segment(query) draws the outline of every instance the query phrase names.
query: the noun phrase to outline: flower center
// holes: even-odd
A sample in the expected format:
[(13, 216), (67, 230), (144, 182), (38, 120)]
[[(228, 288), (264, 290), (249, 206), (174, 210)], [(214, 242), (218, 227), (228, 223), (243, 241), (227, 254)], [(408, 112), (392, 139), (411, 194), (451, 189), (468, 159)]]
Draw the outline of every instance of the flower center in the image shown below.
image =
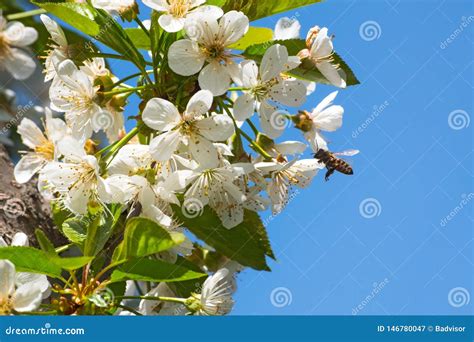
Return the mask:
[(276, 85), (278, 82), (278, 80), (274, 78), (265, 82), (261, 82), (251, 90), (251, 92), (259, 102), (261, 102), (267, 98), (270, 91), (272, 87)]
[(53, 160), (54, 158), (54, 152), (55, 150), (53, 142), (46, 140), (43, 144), (39, 145), (35, 148), (35, 152), (41, 155), (44, 159), (49, 160)]
[(0, 61), (11, 55), (11, 50), (8, 39), (6, 37), (1, 31), (0, 34)]
[(203, 51), (204, 55), (208, 57), (209, 59), (216, 60), (219, 62), (225, 62), (228, 58), (225, 47), (224, 45), (218, 42), (215, 42), (211, 45), (207, 46), (203, 48)]
[(13, 308), (12, 296), (9, 296), (5, 298), (0, 298), (0, 316), (5, 315), (9, 315), (11, 312)]
[(171, 0), (169, 11), (169, 13), (175, 17), (180, 18), (184, 18), (189, 11), (190, 7), (190, 2), (187, 0)]

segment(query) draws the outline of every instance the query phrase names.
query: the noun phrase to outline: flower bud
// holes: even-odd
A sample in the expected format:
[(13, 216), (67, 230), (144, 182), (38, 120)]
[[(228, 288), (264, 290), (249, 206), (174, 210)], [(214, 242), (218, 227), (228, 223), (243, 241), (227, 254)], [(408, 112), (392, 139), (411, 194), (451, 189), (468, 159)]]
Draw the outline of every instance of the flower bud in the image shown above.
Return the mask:
[(312, 128), (313, 123), (307, 111), (299, 111), (298, 114), (292, 116), (292, 120), (295, 125), (295, 127), (303, 131), (304, 132), (309, 132)]

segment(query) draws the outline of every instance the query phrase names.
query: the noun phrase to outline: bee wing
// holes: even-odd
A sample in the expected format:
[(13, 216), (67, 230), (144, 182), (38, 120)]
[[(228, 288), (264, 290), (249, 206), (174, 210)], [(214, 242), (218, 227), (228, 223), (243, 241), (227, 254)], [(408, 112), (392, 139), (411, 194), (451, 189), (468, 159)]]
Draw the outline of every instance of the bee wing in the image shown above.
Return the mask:
[(350, 150), (346, 150), (341, 152), (337, 152), (333, 153), (333, 155), (338, 156), (353, 156), (359, 153), (361, 151), (352, 149)]

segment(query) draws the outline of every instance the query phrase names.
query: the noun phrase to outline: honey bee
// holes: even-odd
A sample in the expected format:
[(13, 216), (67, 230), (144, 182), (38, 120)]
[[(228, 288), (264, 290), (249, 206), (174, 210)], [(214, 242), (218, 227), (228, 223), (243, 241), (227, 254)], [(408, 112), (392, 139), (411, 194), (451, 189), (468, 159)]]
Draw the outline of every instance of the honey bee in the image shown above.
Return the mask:
[(348, 150), (341, 152), (331, 152), (320, 148), (313, 156), (320, 162), (325, 164), (328, 171), (327, 171), (325, 176), (325, 180), (328, 181), (330, 176), (336, 171), (348, 175), (352, 175), (353, 171), (352, 167), (344, 160), (335, 156), (352, 156), (358, 154), (360, 150)]

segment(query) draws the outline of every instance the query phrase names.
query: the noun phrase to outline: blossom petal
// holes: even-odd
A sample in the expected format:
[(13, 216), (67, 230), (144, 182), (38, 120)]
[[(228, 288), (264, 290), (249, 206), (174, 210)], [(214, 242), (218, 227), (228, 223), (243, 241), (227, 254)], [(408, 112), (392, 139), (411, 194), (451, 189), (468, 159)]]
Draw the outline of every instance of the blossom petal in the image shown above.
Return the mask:
[(225, 46), (231, 45), (236, 42), (246, 34), (249, 28), (249, 20), (247, 16), (243, 13), (238, 11), (233, 10), (225, 13), (219, 21), (219, 36), (223, 41)]
[(226, 115), (213, 115), (213, 116), (197, 121), (195, 126), (199, 129), (199, 133), (209, 140), (216, 142), (220, 141), (224, 141), (230, 137), (234, 132), (234, 127), (232, 119)]
[(47, 141), (41, 130), (38, 127), (33, 121), (25, 117), (17, 128), (17, 130), (21, 137), (24, 144), (30, 148), (33, 149), (43, 144)]
[(262, 81), (267, 81), (274, 78), (279, 76), (281, 72), (286, 69), (286, 65), (288, 61), (288, 52), (286, 47), (279, 44), (275, 44), (268, 48), (263, 57), (260, 67), (260, 74)]
[(181, 136), (179, 131), (171, 131), (160, 134), (151, 141), (150, 146), (150, 153), (155, 160), (160, 161), (165, 161), (169, 160), (173, 153), (176, 151), (181, 140)]
[(339, 73), (338, 69), (331, 63), (327, 61), (323, 61), (321, 62), (316, 64), (316, 65), (318, 69), (329, 82), (335, 86), (341, 88), (346, 88), (346, 82), (341, 76)]
[(39, 17), (45, 26), (47, 30), (51, 36), (51, 39), (57, 44), (62, 47), (64, 47), (68, 45), (68, 43), (65, 35), (64, 32), (57, 22), (53, 20), (49, 17), (43, 14)]
[(305, 85), (302, 81), (294, 79), (285, 80), (271, 88), (271, 98), (274, 100), (287, 106), (298, 107), (304, 104), (306, 97), (307, 89)]
[(41, 287), (35, 283), (30, 282), (20, 286), (15, 292), (13, 299), (13, 306), (16, 311), (21, 312), (26, 312), (34, 310), (38, 308), (41, 302), (42, 298), (42, 294)]
[(237, 121), (243, 121), (249, 118), (254, 114), (255, 108), (255, 101), (254, 97), (250, 94), (249, 93), (245, 93), (240, 96), (237, 99), (234, 104), (233, 108), (233, 112), (234, 116)]
[(151, 8), (156, 11), (161, 12), (167, 12), (169, 9), (169, 5), (167, 1), (165, 0), (142, 0), (143, 4)]
[(0, 260), (0, 298), (6, 298), (13, 293), (15, 286), (15, 276), (16, 272), (14, 264), (7, 260)]
[(183, 39), (177, 41), (173, 43), (169, 49), (168, 54), (168, 62), (170, 67), (176, 74), (184, 76), (190, 76), (195, 74), (201, 70), (203, 66), (205, 61), (205, 57), (200, 51), (199, 45), (195, 42), (191, 40), (187, 39)]
[(13, 48), (11, 50), (11, 55), (5, 59), (4, 64), (6, 68), (15, 79), (20, 80), (24, 80), (30, 77), (34, 72), (36, 68), (36, 64), (32, 57), (25, 52), (19, 49)]
[(312, 120), (317, 128), (326, 131), (334, 131), (342, 126), (342, 122), (344, 110), (342, 106), (333, 105), (320, 112), (313, 116)]
[(278, 138), (284, 131), (287, 126), (287, 119), (284, 117), (282, 112), (278, 110), (278, 108), (268, 104), (269, 103), (262, 103), (259, 108), (258, 111), (260, 119), (260, 124), (264, 133), (273, 139)]
[(295, 39), (300, 38), (300, 33), (301, 25), (298, 20), (286, 17), (282, 17), (277, 21), (274, 32), (274, 40), (280, 40)]
[(173, 15), (168, 14), (164, 14), (159, 17), (158, 21), (161, 27), (167, 32), (174, 33), (182, 30), (184, 26), (185, 19), (183, 18), (178, 18), (173, 16)]
[(20, 161), (15, 165), (14, 172), (15, 179), (18, 183), (23, 184), (28, 182), (45, 164), (45, 160), (37, 155), (36, 153), (28, 153), (20, 159)]
[(200, 88), (208, 90), (212, 92), (214, 96), (218, 96), (222, 95), (226, 93), (229, 87), (231, 82), (231, 78), (225, 66), (219, 63), (215, 62), (209, 64), (202, 69), (198, 77)]
[(153, 98), (148, 101), (143, 111), (142, 118), (146, 125), (156, 130), (161, 131), (167, 131), (177, 126), (181, 119), (181, 117), (176, 107), (170, 102), (166, 100), (159, 98)]
[(190, 136), (190, 140), (188, 146), (191, 154), (195, 160), (199, 163), (201, 167), (206, 168), (215, 168), (218, 164), (218, 155), (216, 147), (207, 139), (199, 135), (195, 134)]
[(17, 21), (12, 22), (8, 23), (4, 33), (10, 45), (20, 47), (25, 47), (32, 44), (37, 40), (38, 36), (38, 32), (34, 28), (30, 27), (25, 27), (22, 23)]
[(213, 100), (213, 95), (210, 91), (206, 90), (201, 90), (194, 94), (190, 99), (186, 108), (186, 118), (191, 120), (196, 118), (208, 112), (212, 106)]

